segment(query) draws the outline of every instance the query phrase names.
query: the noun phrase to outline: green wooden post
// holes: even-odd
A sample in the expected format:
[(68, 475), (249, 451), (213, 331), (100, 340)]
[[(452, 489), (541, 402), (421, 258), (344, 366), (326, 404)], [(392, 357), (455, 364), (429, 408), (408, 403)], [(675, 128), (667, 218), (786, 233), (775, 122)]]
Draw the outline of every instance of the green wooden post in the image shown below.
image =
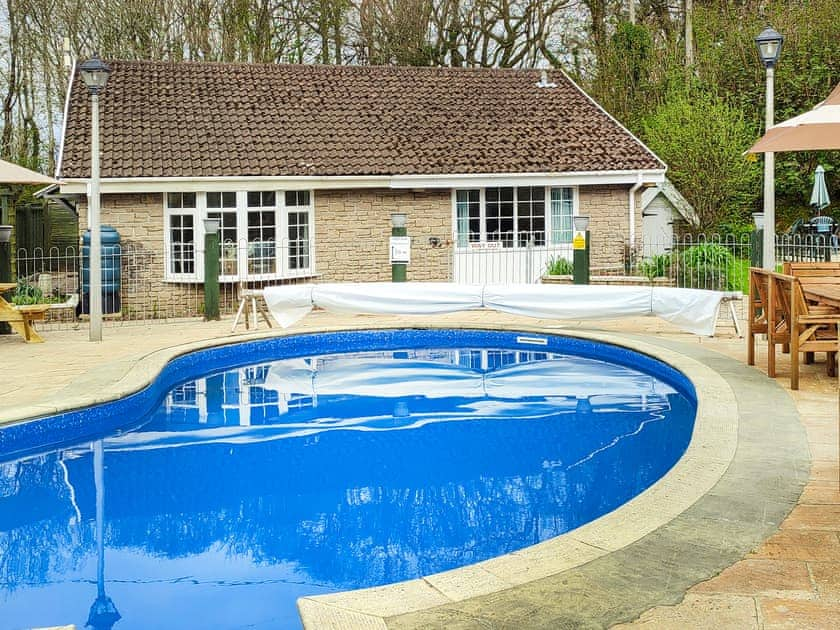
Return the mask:
[(763, 229), (755, 229), (750, 236), (750, 243), (751, 253), (750, 257), (751, 266), (756, 267), (763, 267)]
[(573, 218), (574, 224), (573, 251), (573, 284), (590, 284), (589, 262), (590, 234), (588, 230), (589, 222), (589, 217), (577, 216)]
[(204, 288), (205, 310), (204, 321), (220, 320), (219, 305), (220, 288), (219, 283), (220, 259), (219, 221), (215, 219), (205, 219)]

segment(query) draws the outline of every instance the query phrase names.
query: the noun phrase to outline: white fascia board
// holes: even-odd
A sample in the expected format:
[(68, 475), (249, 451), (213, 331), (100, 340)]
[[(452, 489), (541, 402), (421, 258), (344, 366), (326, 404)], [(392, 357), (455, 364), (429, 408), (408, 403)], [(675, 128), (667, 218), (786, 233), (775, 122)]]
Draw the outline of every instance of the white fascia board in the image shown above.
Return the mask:
[(630, 185), (638, 183), (641, 177), (642, 183), (657, 184), (665, 180), (665, 169), (659, 170), (643, 170), (584, 172), (540, 173), (459, 174), (447, 175), (417, 175), (392, 177), (390, 187), (395, 189), (414, 188), (468, 188), (506, 186), (577, 186), (625, 184)]
[[(389, 188), (390, 176), (358, 176), (314, 177), (308, 176), (292, 177), (250, 176), (246, 177), (171, 177), (149, 178), (103, 178), (100, 182), (100, 192), (104, 194), (125, 193), (196, 192), (217, 190), (230, 191), (342, 189), (347, 188)], [(86, 194), (87, 178), (67, 178), (62, 181), (61, 192), (69, 194)]]
[[(100, 183), (100, 193), (105, 194), (124, 193), (199, 192), (211, 190), (238, 191), (271, 190), (307, 190), (380, 188), (391, 189), (442, 189), (497, 186), (541, 186), (554, 185), (565, 186), (635, 184), (641, 179), (643, 183), (656, 184), (664, 181), (665, 174), (663, 170), (643, 170), (561, 173), (444, 174), (440, 175), (375, 176), (221, 177), (194, 178), (188, 177), (144, 178), (103, 178)], [(61, 193), (66, 194), (86, 194), (87, 178), (67, 178), (61, 182)]]

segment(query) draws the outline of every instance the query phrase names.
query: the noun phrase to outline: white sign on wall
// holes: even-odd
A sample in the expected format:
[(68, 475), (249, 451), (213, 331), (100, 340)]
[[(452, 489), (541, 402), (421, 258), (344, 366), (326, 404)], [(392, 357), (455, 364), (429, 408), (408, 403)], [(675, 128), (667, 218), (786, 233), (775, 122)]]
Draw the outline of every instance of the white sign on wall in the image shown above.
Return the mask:
[(390, 264), (406, 264), (410, 263), (410, 252), (411, 238), (407, 236), (390, 236)]

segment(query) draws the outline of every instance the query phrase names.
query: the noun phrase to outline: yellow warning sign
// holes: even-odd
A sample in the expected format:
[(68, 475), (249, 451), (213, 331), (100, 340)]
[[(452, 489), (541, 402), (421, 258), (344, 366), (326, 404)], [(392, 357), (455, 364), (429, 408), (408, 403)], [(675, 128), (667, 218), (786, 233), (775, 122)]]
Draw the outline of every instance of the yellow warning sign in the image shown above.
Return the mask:
[(585, 236), (583, 232), (576, 232), (573, 238), (573, 250), (582, 250), (586, 248)]

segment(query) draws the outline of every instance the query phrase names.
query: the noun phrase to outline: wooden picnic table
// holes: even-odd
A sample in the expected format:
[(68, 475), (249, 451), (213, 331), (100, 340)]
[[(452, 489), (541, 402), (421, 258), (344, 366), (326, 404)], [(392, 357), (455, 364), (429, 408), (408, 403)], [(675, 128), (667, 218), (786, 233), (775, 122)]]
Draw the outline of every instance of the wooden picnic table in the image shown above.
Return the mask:
[(806, 299), (812, 302), (835, 308), (840, 310), (840, 284), (831, 284), (815, 283), (813, 284), (803, 284), (802, 287)]
[(50, 306), (49, 304), (39, 304), (20, 306), (15, 306), (9, 303), (4, 299), (2, 294), (15, 288), (17, 283), (0, 283), (0, 322), (7, 322), (13, 330), (22, 336), (25, 342), (36, 343), (45, 341), (35, 330), (33, 325), (33, 321), (43, 321)]

